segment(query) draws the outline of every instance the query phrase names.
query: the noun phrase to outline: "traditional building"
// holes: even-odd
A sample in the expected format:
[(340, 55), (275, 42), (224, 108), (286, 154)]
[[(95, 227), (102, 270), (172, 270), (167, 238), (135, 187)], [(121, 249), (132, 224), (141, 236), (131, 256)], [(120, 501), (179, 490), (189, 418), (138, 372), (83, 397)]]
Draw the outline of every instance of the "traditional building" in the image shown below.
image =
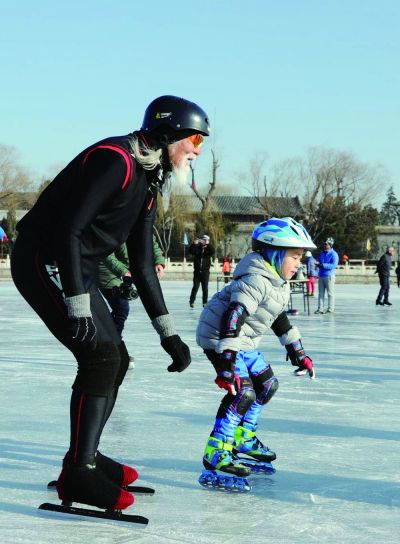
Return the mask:
[[(226, 239), (219, 242), (217, 249), (219, 256), (229, 255), (235, 259), (239, 259), (251, 249), (251, 234), (256, 224), (270, 217), (279, 217), (290, 216), (300, 220), (304, 217), (305, 213), (298, 197), (271, 197), (262, 199), (262, 205), (255, 197), (247, 196), (215, 196), (210, 199), (209, 209), (210, 213), (218, 213), (236, 225), (235, 232)], [(187, 232), (193, 237), (195, 228), (195, 218), (201, 211), (202, 205), (199, 199), (193, 195), (173, 195), (174, 203), (180, 210), (185, 210)]]
[(377, 236), (377, 251), (371, 255), (371, 259), (379, 259), (381, 255), (385, 252), (388, 246), (393, 246), (396, 251), (395, 258), (396, 262), (399, 258), (400, 252), (400, 226), (388, 225), (379, 225), (375, 228)]

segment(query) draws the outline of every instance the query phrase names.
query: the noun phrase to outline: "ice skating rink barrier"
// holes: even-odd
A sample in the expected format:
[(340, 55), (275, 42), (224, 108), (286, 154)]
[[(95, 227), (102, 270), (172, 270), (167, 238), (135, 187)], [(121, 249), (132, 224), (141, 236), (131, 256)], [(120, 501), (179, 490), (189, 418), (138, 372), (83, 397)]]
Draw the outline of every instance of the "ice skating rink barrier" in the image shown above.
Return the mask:
[[(339, 265), (336, 271), (336, 283), (379, 283), (379, 279), (377, 274), (375, 274), (376, 266), (367, 264), (362, 260), (351, 260), (345, 265)], [(162, 281), (173, 280), (188, 280), (192, 279), (193, 273), (193, 262), (186, 260), (178, 260), (166, 259), (166, 273)], [(0, 280), (7, 280), (11, 279), (9, 255), (0, 259)], [(222, 275), (222, 261), (215, 259), (210, 271), (210, 281), (217, 281)], [(397, 263), (392, 263), (392, 275), (393, 281), (396, 281), (396, 276), (394, 270)], [(238, 261), (232, 260), (231, 272), (233, 272)]]

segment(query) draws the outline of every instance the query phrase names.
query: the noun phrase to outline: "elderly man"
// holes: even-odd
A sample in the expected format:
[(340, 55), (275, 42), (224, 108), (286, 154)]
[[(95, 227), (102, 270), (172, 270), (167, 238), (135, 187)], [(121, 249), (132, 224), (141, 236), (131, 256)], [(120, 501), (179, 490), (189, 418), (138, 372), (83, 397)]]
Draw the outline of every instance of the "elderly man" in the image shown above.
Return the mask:
[(377, 268), (375, 273), (378, 273), (381, 287), (376, 300), (376, 305), (386, 305), (391, 306), (392, 304), (389, 300), (390, 278), (390, 274), (392, 262), (392, 257), (394, 254), (394, 247), (389, 246), (379, 260), (377, 264)]
[[(131, 505), (135, 499), (124, 487), (138, 478), (136, 470), (113, 460), (97, 451), (103, 429), (112, 412), (118, 392), (129, 366), (129, 356), (105, 302), (97, 287), (98, 264), (125, 242), (128, 250), (129, 268), (140, 298), (165, 350), (172, 359), (168, 372), (182, 372), (191, 362), (189, 349), (177, 333), (165, 303), (154, 265), (153, 252), (153, 226), (156, 210), (157, 197), (170, 171), (183, 180), (190, 170), (190, 162), (199, 155), (202, 141), (209, 133), (208, 116), (197, 104), (176, 96), (161, 96), (150, 103), (145, 113), (141, 129), (127, 135), (107, 138), (88, 147), (70, 162), (45, 189), (34, 206), (17, 225), (19, 234), (12, 256), (12, 275), (17, 288), (52, 333), (77, 359), (77, 375), (73, 384), (70, 405), (70, 447), (64, 458), (57, 486), (59, 498), (65, 503), (79, 502), (100, 508), (122, 510)], [(157, 363), (159, 357), (150, 349), (148, 357)], [(30, 410), (28, 398), (23, 409)], [(58, 274), (53, 271), (56, 263)]]
[[(323, 249), (320, 254), (316, 264), (319, 270), (318, 286), (319, 290), (318, 299), (318, 307), (315, 312), (316, 314), (333, 313), (335, 305), (334, 287), (335, 283), (335, 274), (339, 259), (337, 252), (333, 249), (334, 239), (330, 237), (325, 240), (323, 244)], [(327, 292), (328, 300), (328, 307), (326, 311), (324, 311), (324, 304), (325, 292)]]

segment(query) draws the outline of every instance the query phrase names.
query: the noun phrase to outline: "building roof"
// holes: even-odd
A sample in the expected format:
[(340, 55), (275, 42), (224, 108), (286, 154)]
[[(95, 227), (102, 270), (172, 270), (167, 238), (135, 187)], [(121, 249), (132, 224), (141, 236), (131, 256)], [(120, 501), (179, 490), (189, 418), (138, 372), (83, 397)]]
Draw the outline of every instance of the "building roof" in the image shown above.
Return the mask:
[[(298, 197), (269, 197), (264, 199), (266, 206), (262, 207), (255, 197), (249, 196), (219, 196), (215, 196), (210, 198), (210, 212), (219, 212), (224, 215), (247, 216), (253, 216), (294, 215), (298, 216), (304, 214), (304, 210), (301, 205)], [(188, 213), (200, 213), (202, 205), (201, 201), (194, 195), (173, 195), (172, 197), (178, 205), (184, 207)]]

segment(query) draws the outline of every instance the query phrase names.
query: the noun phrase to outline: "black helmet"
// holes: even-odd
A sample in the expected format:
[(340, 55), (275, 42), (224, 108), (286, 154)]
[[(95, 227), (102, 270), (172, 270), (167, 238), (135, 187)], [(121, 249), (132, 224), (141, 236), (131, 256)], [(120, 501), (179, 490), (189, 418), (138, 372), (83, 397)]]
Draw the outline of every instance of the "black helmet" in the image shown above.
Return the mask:
[(141, 130), (145, 132), (154, 135), (163, 136), (167, 138), (167, 143), (171, 143), (182, 139), (190, 135), (199, 133), (207, 137), (210, 133), (209, 128), (209, 120), (207, 115), (198, 105), (183, 98), (170, 95), (166, 95), (157, 98), (150, 103), (145, 112)]

